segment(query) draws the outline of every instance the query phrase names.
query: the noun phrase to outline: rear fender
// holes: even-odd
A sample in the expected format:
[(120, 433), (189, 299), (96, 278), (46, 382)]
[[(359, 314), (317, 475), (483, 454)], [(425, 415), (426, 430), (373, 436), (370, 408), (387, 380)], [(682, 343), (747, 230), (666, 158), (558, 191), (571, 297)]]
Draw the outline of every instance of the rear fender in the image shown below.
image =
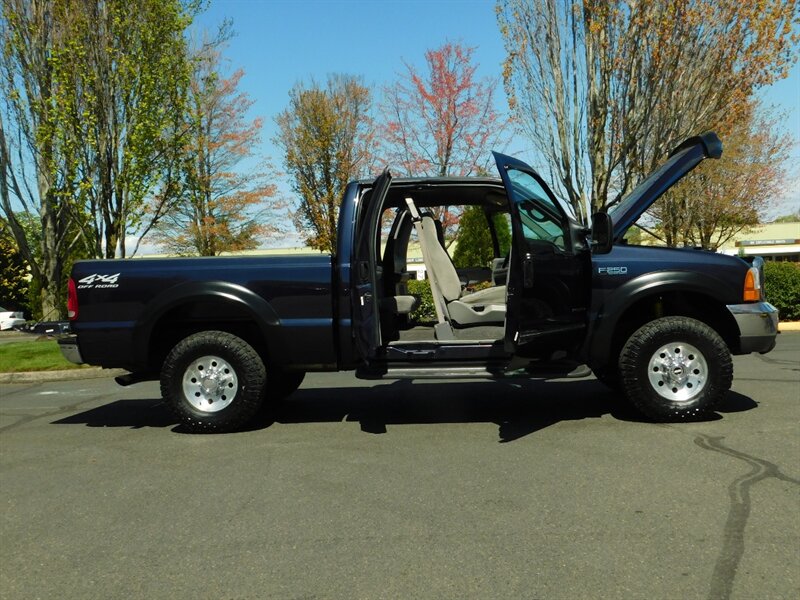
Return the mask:
[[(165, 291), (148, 304), (146, 311), (136, 324), (133, 335), (134, 353), (137, 363), (141, 365), (147, 364), (150, 345), (155, 326), (168, 312), (181, 306), (204, 301), (213, 300), (232, 304), (247, 314), (257, 326), (264, 341), (271, 348), (285, 348), (279, 318), (272, 306), (263, 298), (247, 288), (233, 283), (220, 281), (209, 282), (186, 282), (175, 286)], [(271, 358), (279, 364), (290, 361), (290, 357), (280, 350), (271, 352)]]

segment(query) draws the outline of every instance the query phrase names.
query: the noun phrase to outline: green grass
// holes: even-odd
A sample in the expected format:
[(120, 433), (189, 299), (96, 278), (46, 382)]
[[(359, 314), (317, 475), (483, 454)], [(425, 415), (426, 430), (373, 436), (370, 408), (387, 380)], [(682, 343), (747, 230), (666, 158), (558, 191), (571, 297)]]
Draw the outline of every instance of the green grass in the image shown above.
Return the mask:
[(48, 371), (77, 368), (83, 367), (70, 362), (63, 357), (55, 340), (43, 340), (41, 341), (32, 341), (12, 342), (0, 344), (0, 373), (27, 371)]

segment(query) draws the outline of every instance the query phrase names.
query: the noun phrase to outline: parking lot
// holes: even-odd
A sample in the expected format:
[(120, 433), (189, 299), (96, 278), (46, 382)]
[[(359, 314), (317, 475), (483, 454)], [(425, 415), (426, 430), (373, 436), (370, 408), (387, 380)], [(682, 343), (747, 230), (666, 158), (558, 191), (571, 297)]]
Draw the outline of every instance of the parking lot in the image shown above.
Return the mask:
[(784, 333), (772, 354), (736, 357), (734, 387), (716, 416), (704, 422), (664, 425), (645, 422), (593, 378), (555, 382), (364, 382), (345, 374), (311, 374), (297, 393), (249, 430), (231, 435), (184, 435), (160, 401), (155, 382), (120, 388), (111, 379), (0, 385), (0, 597), (5, 598), (513, 598), (800, 598), (800, 434), (800, 333)]

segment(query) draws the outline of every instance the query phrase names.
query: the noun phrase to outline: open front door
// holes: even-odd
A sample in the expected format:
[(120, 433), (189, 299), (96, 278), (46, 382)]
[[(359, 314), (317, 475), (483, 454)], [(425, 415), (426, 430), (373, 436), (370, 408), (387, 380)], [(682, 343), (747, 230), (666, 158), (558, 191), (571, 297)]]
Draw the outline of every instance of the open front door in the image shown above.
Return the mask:
[(557, 349), (568, 349), (582, 337), (586, 324), (590, 294), (590, 255), (586, 242), (584, 228), (567, 214), (538, 174), (529, 166), (514, 158), (495, 153), (495, 159), (508, 196), (512, 227), (512, 247), (509, 264), (505, 337), (505, 347), (507, 351), (524, 356), (547, 356)]
[(353, 329), (355, 333), (357, 349), (362, 359), (367, 360), (375, 356), (377, 350), (382, 344), (379, 319), (379, 295), (381, 291), (379, 284), (378, 232), (380, 214), (391, 180), (391, 173), (386, 169), (374, 182), (371, 190), (366, 191), (360, 199), (357, 213), (352, 275), (352, 313), (354, 317)]

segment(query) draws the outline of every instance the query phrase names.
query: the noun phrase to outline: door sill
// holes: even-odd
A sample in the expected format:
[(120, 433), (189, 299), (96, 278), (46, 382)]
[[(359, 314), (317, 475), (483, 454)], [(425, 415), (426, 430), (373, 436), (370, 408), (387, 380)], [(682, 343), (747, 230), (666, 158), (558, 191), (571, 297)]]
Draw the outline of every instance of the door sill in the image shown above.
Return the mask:
[(361, 379), (494, 379), (505, 378), (507, 363), (499, 363), (495, 365), (456, 366), (432, 365), (407, 365), (399, 366), (375, 365), (356, 370), (356, 376)]

